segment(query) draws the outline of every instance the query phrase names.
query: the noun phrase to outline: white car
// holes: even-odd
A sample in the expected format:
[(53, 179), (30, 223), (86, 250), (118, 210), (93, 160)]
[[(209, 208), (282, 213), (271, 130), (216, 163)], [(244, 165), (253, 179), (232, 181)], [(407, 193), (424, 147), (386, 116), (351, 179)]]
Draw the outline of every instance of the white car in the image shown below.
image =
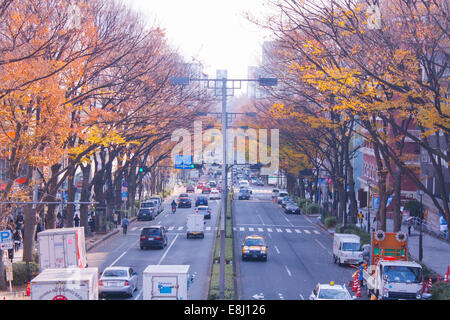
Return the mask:
[(131, 297), (137, 289), (138, 277), (136, 272), (130, 267), (118, 267), (109, 267), (104, 270), (101, 275), (99, 281), (99, 295), (102, 297), (108, 294), (126, 294)]
[(211, 200), (217, 199), (221, 199), (221, 197), (219, 191), (216, 189), (212, 189), (210, 193), (209, 198)]
[(352, 300), (354, 299), (347, 290), (345, 286), (337, 285), (333, 283), (335, 282), (330, 282), (330, 284), (317, 284), (314, 289), (309, 298), (311, 300)]

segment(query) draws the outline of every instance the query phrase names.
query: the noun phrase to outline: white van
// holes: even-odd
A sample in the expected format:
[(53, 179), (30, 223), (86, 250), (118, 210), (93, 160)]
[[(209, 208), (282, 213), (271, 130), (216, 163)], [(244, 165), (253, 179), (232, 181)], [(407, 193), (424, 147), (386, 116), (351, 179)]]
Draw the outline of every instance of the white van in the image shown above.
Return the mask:
[(334, 263), (338, 263), (339, 265), (346, 264), (357, 264), (362, 261), (363, 257), (363, 253), (362, 248), (360, 242), (360, 236), (353, 234), (334, 234), (333, 247), (333, 255)]

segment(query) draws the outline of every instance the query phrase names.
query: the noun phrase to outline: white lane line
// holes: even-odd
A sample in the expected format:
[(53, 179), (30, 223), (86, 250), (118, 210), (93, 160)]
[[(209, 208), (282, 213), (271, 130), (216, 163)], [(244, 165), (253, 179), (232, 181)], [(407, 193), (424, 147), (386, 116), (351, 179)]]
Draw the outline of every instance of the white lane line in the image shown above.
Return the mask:
[(130, 230), (133, 231), (134, 231), (138, 228), (136, 227), (134, 227)]
[(205, 228), (207, 229), (205, 230), (210, 231), (211, 229), (211, 227), (209, 226)]
[(138, 293), (136, 297), (135, 296), (134, 300), (139, 300), (137, 299), (141, 296), (142, 292), (142, 288)]
[(172, 226), (167, 229), (170, 231), (171, 231), (175, 228)]
[(304, 298), (302, 294), (298, 295), (300, 296), (301, 300), (304, 300)]
[(266, 225), (265, 224), (263, 220), (260, 215), (257, 215), (261, 221), (262, 225)]
[(284, 217), (286, 221), (291, 225), (289, 226), (293, 226), (293, 225), (288, 218)]
[(292, 233), (292, 231), (291, 230), (287, 228), (286, 231), (288, 233)]
[(316, 239), (315, 240), (319, 245), (320, 246), (326, 251), (327, 251), (330, 256), (332, 256), (332, 254), (321, 242)]
[(264, 231), (263, 228), (258, 228), (259, 233), (260, 232), (263, 232)]
[(185, 227), (181, 226), (178, 228), (178, 231), (184, 230), (182, 229)]
[(281, 229), (277, 228), (276, 227), (276, 231), (280, 233), (283, 232)]
[(298, 233), (302, 233), (300, 230), (296, 229), (295, 228), (295, 232)]
[(119, 260), (126, 254), (128, 250), (124, 252), (108, 267), (111, 267)]
[(292, 277), (291, 271), (290, 271), (286, 265), (285, 266), (286, 270), (289, 276)]
[(274, 247), (278, 254), (280, 254), (280, 252), (277, 246)]
[(243, 227), (238, 228), (241, 230), (239, 231), (244, 231), (246, 229)]
[(176, 234), (176, 235), (169, 247), (168, 247), (159, 261), (157, 265), (160, 265), (165, 258), (168, 253), (173, 245), (177, 239), (179, 235), (180, 234)]
[(320, 234), (320, 232), (316, 230), (313, 230), (314, 233), (319, 234)]
[(274, 231), (270, 228), (267, 228), (268, 232), (270, 232), (270, 233)]
[(305, 233), (310, 234), (310, 231), (308, 230), (304, 230)]
[(253, 232), (254, 230), (254, 228), (250, 227), (249, 226), (249, 231)]

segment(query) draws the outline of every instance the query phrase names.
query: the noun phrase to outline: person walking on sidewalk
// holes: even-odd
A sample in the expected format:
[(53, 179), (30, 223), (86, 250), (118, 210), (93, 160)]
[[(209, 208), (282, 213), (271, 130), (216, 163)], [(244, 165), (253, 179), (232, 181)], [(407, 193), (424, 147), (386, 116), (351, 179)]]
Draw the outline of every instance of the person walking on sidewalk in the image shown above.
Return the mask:
[(113, 219), (114, 225), (117, 230), (118, 227), (118, 215), (117, 211), (114, 211), (113, 215)]
[(411, 236), (411, 228), (413, 223), (412, 220), (414, 219), (410, 218), (408, 220), (408, 226), (407, 224), (408, 228), (408, 236)]
[(20, 248), (22, 240), (21, 232), (17, 227), (13, 235), (14, 245), (14, 251), (17, 252)]
[(129, 222), (126, 216), (125, 216), (122, 221), (123, 234), (126, 235), (128, 226), (129, 224)]
[(76, 213), (74, 219), (74, 223), (75, 227), (79, 227), (80, 225), (80, 217), (79, 219), (78, 213)]
[(359, 223), (361, 228), (362, 228), (363, 218), (364, 217), (362, 211), (360, 211), (358, 216), (359, 218)]

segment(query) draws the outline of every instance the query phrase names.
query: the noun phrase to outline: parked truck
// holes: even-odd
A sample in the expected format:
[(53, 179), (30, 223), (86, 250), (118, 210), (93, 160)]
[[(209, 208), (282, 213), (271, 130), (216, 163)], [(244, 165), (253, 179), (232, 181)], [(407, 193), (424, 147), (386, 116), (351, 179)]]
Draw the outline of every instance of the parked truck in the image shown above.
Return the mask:
[(402, 231), (395, 233), (389, 233), (379, 230), (371, 233), (371, 245), (370, 264), (367, 268), (363, 270), (363, 277), (367, 290), (368, 296), (374, 295), (379, 299), (409, 299), (423, 299), (423, 290), (422, 286), (423, 276), (422, 266), (416, 262), (408, 261), (407, 254), (407, 235)]
[(334, 234), (333, 247), (333, 255), (334, 263), (338, 263), (339, 265), (346, 264), (357, 264), (362, 262), (362, 250), (359, 236), (354, 234)]
[(199, 237), (204, 238), (204, 215), (199, 213), (197, 214), (191, 214), (187, 216), (186, 221), (187, 237), (188, 239), (192, 237)]
[(86, 252), (84, 231), (84, 227), (78, 227), (76, 228), (71, 228), (49, 229), (38, 233), (37, 238), (39, 258), (39, 265), (40, 271), (44, 271), (45, 269), (66, 268), (73, 267), (84, 268), (88, 266)]
[(143, 300), (187, 300), (189, 287), (193, 279), (189, 274), (190, 265), (150, 265), (144, 270), (143, 277)]
[(47, 269), (43, 271), (30, 282), (30, 290), (31, 300), (98, 300), (98, 268), (59, 268), (57, 269)]

